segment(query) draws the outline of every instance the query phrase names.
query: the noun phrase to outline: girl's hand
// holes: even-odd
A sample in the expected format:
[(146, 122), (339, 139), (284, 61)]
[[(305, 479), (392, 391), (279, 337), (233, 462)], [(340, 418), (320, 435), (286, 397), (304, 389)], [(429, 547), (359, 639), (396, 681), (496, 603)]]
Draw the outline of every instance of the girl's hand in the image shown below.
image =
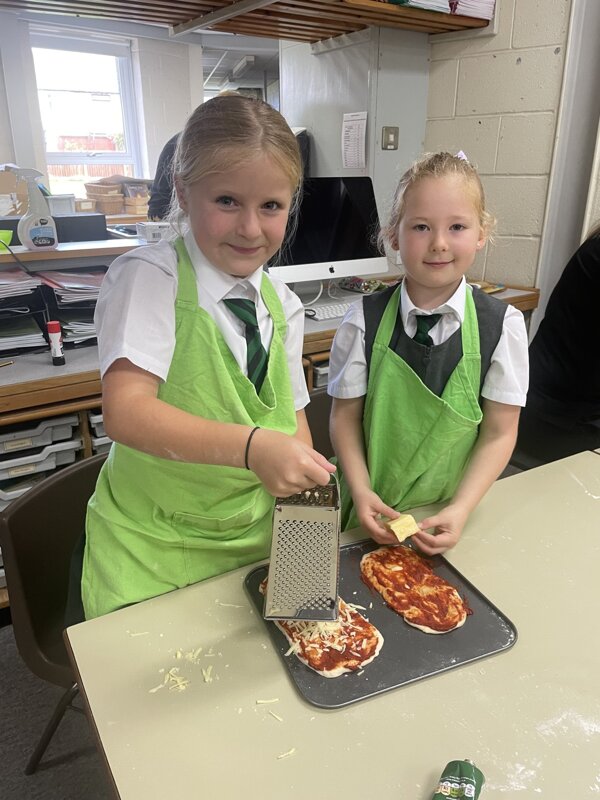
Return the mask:
[(285, 497), (316, 485), (327, 485), (330, 475), (337, 469), (326, 458), (300, 439), (273, 430), (260, 428), (253, 436), (248, 453), (248, 465), (261, 481), (269, 493), (276, 497)]
[[(468, 511), (459, 505), (448, 505), (438, 513), (421, 521), (419, 525), (421, 532), (413, 535), (412, 540), (422, 552), (428, 555), (433, 555), (443, 553), (456, 545), (459, 539), (468, 516)], [(434, 534), (425, 531), (429, 528), (435, 528)]]
[(398, 512), (384, 503), (374, 491), (367, 489), (359, 495), (353, 496), (357, 517), (362, 528), (377, 542), (381, 544), (392, 544), (397, 543), (397, 539), (394, 534), (387, 530), (380, 519), (381, 514), (389, 518), (395, 518), (399, 516)]

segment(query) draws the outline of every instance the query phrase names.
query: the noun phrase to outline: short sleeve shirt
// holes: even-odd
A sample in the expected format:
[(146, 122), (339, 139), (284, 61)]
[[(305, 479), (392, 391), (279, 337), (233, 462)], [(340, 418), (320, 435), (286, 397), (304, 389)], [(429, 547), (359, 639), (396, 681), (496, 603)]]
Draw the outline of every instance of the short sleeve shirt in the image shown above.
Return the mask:
[[(509, 305), (505, 314), (500, 339), (492, 355), (490, 366), (483, 383), (482, 396), (493, 401), (510, 405), (525, 406), (528, 385), (528, 346), (527, 333), (522, 312)], [(330, 356), (328, 392), (333, 398), (348, 399), (364, 396), (367, 392), (368, 372), (365, 353), (365, 323), (362, 298), (350, 307), (336, 333)], [(404, 328), (408, 336), (414, 336), (416, 329), (416, 316), (420, 313), (441, 313), (440, 321), (428, 332), (435, 345), (443, 343), (462, 325), (464, 319), (466, 291), (472, 291), (464, 279), (449, 300), (437, 308), (424, 312), (413, 304), (403, 282), (401, 288), (401, 311)]]
[[(117, 359), (124, 358), (157, 376), (162, 381), (166, 380), (175, 348), (175, 305), (178, 281), (176, 253), (172, 242), (162, 241), (154, 244), (138, 248), (115, 259), (110, 266), (102, 285), (95, 313), (95, 321), (98, 337), (101, 376)], [(192, 234), (188, 230), (184, 239), (196, 276), (199, 305), (213, 318), (241, 369), (247, 374), (245, 337), (243, 323), (222, 303), (225, 298), (243, 297), (251, 299), (257, 304), (257, 318), (263, 344), (268, 351), (273, 333), (273, 323), (260, 294), (262, 266), (246, 279), (235, 278), (220, 271), (209, 262), (197, 246)], [(302, 364), (304, 313), (300, 300), (282, 281), (270, 278), (284, 311), (288, 325), (285, 345), (296, 409), (303, 409), (309, 401)]]

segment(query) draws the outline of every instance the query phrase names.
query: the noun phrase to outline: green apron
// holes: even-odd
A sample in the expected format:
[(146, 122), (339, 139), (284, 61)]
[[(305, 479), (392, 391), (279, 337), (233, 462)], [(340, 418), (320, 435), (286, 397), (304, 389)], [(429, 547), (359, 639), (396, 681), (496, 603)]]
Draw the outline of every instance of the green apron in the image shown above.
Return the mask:
[[(274, 499), (252, 471), (240, 468), (189, 463), (157, 457), (114, 443), (99, 477), (97, 487), (88, 507), (82, 586), (83, 605), (88, 619), (256, 561), (269, 555)], [(294, 400), (284, 342), (288, 327), (281, 303), (267, 275), (262, 276), (261, 294), (274, 325), (266, 377), (258, 397), (255, 388), (241, 370), (213, 319), (199, 305), (194, 271), (182, 240), (177, 240), (178, 286), (176, 305), (176, 344), (167, 379), (160, 387), (157, 397), (173, 406), (205, 418), (251, 426), (261, 426), (293, 435), (297, 426)]]
[[(449, 379), (440, 398), (429, 390), (406, 362), (388, 346), (392, 336), (398, 312), (400, 293), (399, 287), (388, 302), (377, 331), (373, 347), (363, 419), (363, 428), (368, 470), (372, 487), (385, 503), (399, 511), (452, 498), (463, 475), (477, 437), (482, 415), (479, 400), (481, 362), (477, 316), (471, 291), (466, 291), (465, 316), (461, 331), (463, 355)], [(342, 529), (359, 526), (346, 482), (342, 479)]]

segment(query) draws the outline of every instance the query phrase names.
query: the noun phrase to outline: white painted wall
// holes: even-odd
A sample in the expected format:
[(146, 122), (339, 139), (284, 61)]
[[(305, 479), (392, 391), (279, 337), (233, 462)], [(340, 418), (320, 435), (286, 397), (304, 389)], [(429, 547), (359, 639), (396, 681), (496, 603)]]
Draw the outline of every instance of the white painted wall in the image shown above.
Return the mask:
[(154, 177), (157, 160), (164, 145), (173, 135), (180, 131), (192, 110), (203, 101), (201, 58), (203, 48), (173, 42), (141, 38), (133, 40), (134, 72), (139, 113), (139, 129), (144, 132), (145, 141), (142, 145), (145, 177)]
[(15, 158), (12, 134), (9, 123), (8, 101), (4, 77), (4, 71), (2, 65), (2, 51), (0, 45), (0, 163), (15, 163)]
[(497, 0), (496, 36), (462, 33), (432, 37), (432, 56), (425, 149), (463, 149), (480, 169), (490, 208), (498, 219), (496, 243), (480, 255), (472, 275), (494, 281), (539, 286), (541, 303), (531, 318), (530, 335), (534, 335), (553, 287), (580, 240), (589, 188), (600, 109), (598, 32), (600, 28), (600, 3), (596, 0)]
[(557, 123), (568, 26), (570, 0), (497, 0), (496, 35), (489, 36), (460, 33), (432, 37), (430, 85), (425, 146), (427, 150), (463, 150), (478, 168), (486, 191), (489, 209), (498, 219), (495, 245), (480, 253), (471, 277), (517, 284), (534, 285), (538, 269), (538, 260)]
[(590, 188), (587, 199), (586, 210), (582, 232), (582, 239), (585, 239), (590, 229), (600, 223), (600, 123), (598, 129), (596, 143), (594, 160), (590, 184)]
[(3, 90), (0, 94), (0, 107), (4, 112), (0, 125), (3, 129), (0, 140), (5, 142), (7, 161), (38, 169), (47, 181), (44, 142), (37, 93), (34, 64), (30, 45), (28, 24), (13, 14), (0, 13), (0, 49), (4, 79)]
[[(424, 34), (385, 29), (372, 28), (365, 32), (333, 40), (330, 48), (314, 54), (310, 45), (285, 41), (280, 44), (281, 111), (291, 126), (306, 126), (312, 138), (311, 171), (312, 176), (369, 175), (373, 180), (380, 217), (385, 215), (400, 175), (422, 150), (425, 127), (428, 74), (428, 37)], [(368, 111), (367, 144), (366, 169), (344, 169), (342, 165), (341, 142), (343, 113)], [(399, 148), (396, 152), (381, 150), (381, 129), (383, 125), (400, 127)]]
[(540, 287), (540, 304), (532, 315), (530, 335), (534, 335), (544, 315), (548, 300), (569, 259), (587, 232), (587, 223), (594, 221), (586, 218), (586, 205), (591, 209), (588, 199), (594, 193), (594, 151), (600, 116), (600, 93), (598, 89), (598, 77), (600, 73), (600, 50), (598, 46), (598, 33), (600, 29), (600, 3), (596, 0), (571, 0), (571, 14), (554, 155), (551, 171), (536, 285)]

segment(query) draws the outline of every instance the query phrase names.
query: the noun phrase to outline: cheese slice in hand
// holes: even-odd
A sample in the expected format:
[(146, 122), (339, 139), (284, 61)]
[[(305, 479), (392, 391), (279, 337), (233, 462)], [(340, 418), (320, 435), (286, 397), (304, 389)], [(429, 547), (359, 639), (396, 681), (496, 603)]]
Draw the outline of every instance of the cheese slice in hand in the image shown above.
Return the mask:
[(385, 524), (385, 526), (389, 531), (395, 535), (399, 542), (403, 541), (413, 534), (418, 533), (420, 529), (413, 516), (409, 514), (401, 514), (399, 517), (392, 520), (388, 520)]

